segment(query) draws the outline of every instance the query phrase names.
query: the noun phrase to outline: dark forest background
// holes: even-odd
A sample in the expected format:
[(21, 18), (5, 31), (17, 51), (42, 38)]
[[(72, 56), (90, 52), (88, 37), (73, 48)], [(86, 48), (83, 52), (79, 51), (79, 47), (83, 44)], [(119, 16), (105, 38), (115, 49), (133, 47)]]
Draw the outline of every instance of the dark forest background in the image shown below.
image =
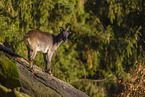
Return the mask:
[[(52, 58), (52, 72), (54, 76), (60, 79), (69, 83), (79, 89), (87, 93), (90, 97), (115, 96), (145, 96), (145, 82), (144, 78), (145, 74), (145, 51), (144, 53), (145, 47), (145, 0), (0, 0), (0, 41), (6, 46), (10, 48), (19, 54), (27, 58), (27, 50), (23, 40), (23, 36), (31, 29), (35, 29), (55, 34), (59, 34), (59, 27), (61, 26), (68, 29), (72, 32), (68, 39), (68, 43), (62, 43), (54, 54)], [(44, 69), (44, 64), (43, 57), (42, 53), (37, 53), (34, 63), (35, 64)]]

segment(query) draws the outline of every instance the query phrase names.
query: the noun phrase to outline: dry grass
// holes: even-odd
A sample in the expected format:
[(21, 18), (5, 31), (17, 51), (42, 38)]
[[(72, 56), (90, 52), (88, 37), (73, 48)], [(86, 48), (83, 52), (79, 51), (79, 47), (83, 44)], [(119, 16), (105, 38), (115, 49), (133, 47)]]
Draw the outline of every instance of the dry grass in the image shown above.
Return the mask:
[(134, 68), (132, 69), (130, 75), (131, 73), (131, 79), (126, 81), (125, 84), (126, 82), (126, 89), (124, 89), (124, 91), (119, 94), (123, 97), (145, 97), (145, 78), (144, 80), (145, 72), (145, 65), (144, 67), (143, 62), (136, 61), (135, 64)]

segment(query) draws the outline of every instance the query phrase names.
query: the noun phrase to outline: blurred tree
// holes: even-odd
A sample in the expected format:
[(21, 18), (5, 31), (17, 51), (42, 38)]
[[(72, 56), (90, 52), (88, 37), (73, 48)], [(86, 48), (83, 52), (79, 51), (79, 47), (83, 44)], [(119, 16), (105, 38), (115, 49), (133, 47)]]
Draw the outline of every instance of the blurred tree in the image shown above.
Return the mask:
[[(62, 44), (55, 53), (52, 59), (52, 68), (54, 76), (59, 78), (72, 84), (78, 88), (83, 90), (88, 93), (92, 97), (100, 93), (106, 93), (102, 97), (106, 95), (113, 96), (114, 93), (119, 94), (124, 88), (119, 89), (120, 85), (116, 81), (123, 79), (128, 80), (130, 77), (130, 70), (134, 67), (134, 63), (137, 61), (139, 56), (143, 57), (142, 51), (143, 53), (145, 49), (144, 43), (145, 43), (144, 25), (145, 26), (144, 19), (145, 21), (145, 4), (144, 0), (105, 0), (99, 1), (101, 0), (26, 0), (22, 1), (16, 0), (2, 0), (0, 3), (0, 25), (1, 29), (0, 36), (0, 41), (10, 48), (11, 48), (23, 56), (27, 57), (27, 51), (23, 41), (23, 37), (29, 29), (37, 29), (51, 33), (55, 34), (59, 33), (59, 25), (69, 29), (73, 33), (69, 37), (68, 43)], [(37, 65), (44, 68), (42, 55), (40, 52), (36, 57), (35, 64), (37, 61)], [(102, 82), (95, 82), (91, 80), (104, 79), (106, 80)], [(81, 82), (78, 86), (79, 79), (85, 79)], [(96, 87), (103, 87), (102, 90), (97, 89)], [(86, 79), (89, 84), (84, 84)], [(118, 90), (113, 89), (115, 86)], [(111, 93), (107, 94), (107, 91)], [(108, 83), (111, 81), (113, 83)], [(114, 90), (111, 92), (110, 90)]]

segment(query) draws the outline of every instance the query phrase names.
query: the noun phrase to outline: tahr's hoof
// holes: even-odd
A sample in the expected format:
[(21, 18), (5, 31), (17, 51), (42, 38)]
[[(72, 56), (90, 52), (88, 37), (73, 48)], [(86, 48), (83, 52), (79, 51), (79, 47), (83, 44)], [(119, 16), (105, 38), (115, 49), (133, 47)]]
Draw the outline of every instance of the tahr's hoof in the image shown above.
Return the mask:
[(34, 69), (33, 68), (29, 68), (29, 71), (34, 72)]
[(46, 73), (49, 73), (48, 70), (45, 70)]
[(51, 75), (53, 75), (50, 70), (49, 73)]
[(50, 74), (51, 75), (52, 75), (51, 71), (45, 70), (45, 72)]

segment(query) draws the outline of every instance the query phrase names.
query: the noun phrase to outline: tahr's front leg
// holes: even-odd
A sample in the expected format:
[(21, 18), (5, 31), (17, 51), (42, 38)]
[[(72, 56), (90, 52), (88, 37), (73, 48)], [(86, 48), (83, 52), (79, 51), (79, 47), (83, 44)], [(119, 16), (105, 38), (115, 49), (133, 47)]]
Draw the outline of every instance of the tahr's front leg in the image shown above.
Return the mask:
[(43, 53), (43, 56), (45, 64), (45, 72), (49, 73), (48, 72), (47, 65), (48, 64), (47, 57), (47, 53)]
[(48, 53), (47, 57), (48, 55), (47, 60), (48, 63), (47, 63), (49, 67), (49, 72), (52, 76), (51, 67), (51, 60), (53, 53), (54, 52), (48, 52)]
[(49, 72), (52, 76), (51, 67), (51, 59), (48, 64), (49, 66)]

